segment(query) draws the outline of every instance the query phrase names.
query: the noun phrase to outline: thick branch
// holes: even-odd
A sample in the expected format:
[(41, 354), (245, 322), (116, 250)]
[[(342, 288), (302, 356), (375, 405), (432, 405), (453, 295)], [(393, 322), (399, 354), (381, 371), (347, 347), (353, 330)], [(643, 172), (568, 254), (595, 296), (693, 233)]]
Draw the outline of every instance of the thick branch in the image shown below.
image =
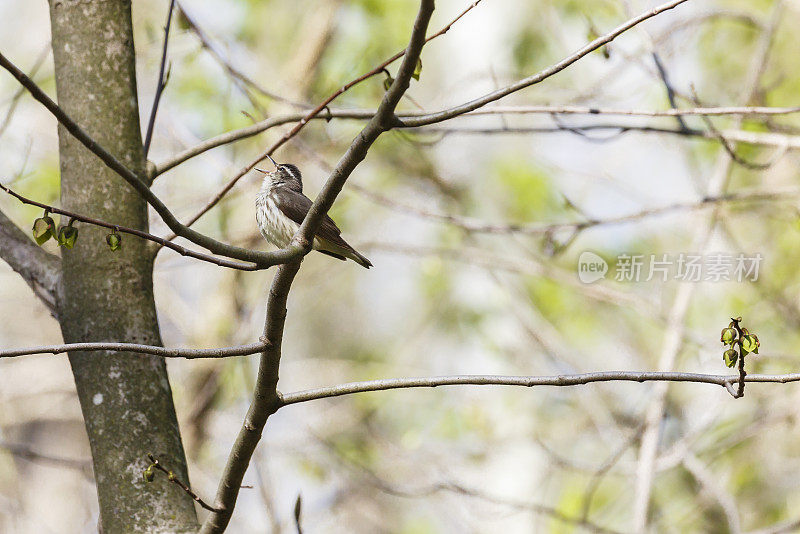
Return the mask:
[[(243, 426), (234, 444), (220, 482), (215, 502), (218, 512), (212, 512), (202, 526), (201, 534), (223, 532), (230, 521), (244, 474), (247, 469), (268, 417), (279, 408), (281, 401), (277, 388), (282, 341), (286, 315), (286, 304), (290, 288), (302, 260), (283, 264), (278, 270), (269, 293), (263, 339), (269, 346), (262, 354), (253, 399)], [(405, 56), (396, 78), (384, 96), (376, 114), (355, 139), (332, 173), (301, 225), (292, 242), (306, 251), (310, 250), (309, 241), (346, 181), (354, 169), (365, 157), (368, 150), (381, 133), (391, 128), (394, 111), (400, 99), (408, 87), (410, 79), (425, 42), (425, 32), (434, 8), (434, 0), (422, 0)]]
[(193, 359), (204, 358), (222, 358), (255, 354), (263, 351), (268, 346), (262, 342), (239, 346), (205, 349), (186, 349), (176, 348), (172, 349), (154, 345), (150, 345), (130, 343), (100, 342), (86, 342), (12, 349), (0, 350), (0, 358), (13, 357), (36, 354), (58, 354), (76, 351), (85, 352), (93, 351), (122, 352), (157, 355), (164, 357)]
[[(571, 386), (602, 382), (624, 381), (629, 382), (686, 382), (717, 385), (724, 387), (734, 384), (739, 380), (739, 375), (717, 375), (696, 373), (664, 372), (608, 371), (569, 375), (541, 376), (464, 375), (385, 379), (350, 383), (290, 393), (282, 395), (282, 406), (358, 393), (396, 389), (421, 388), (432, 388), (441, 386), (468, 385), (484, 386), (497, 385), (530, 387), (541, 386)], [(746, 382), (771, 383), (788, 383), (800, 381), (800, 373), (779, 375), (761, 375), (751, 374), (746, 377)]]
[(48, 308), (53, 316), (57, 316), (60, 288), (61, 270), (60, 259), (56, 256), (48, 253), (38, 246), (0, 210), (0, 259), (4, 260), (9, 266), (21, 276), (39, 298)]
[(422, 0), (419, 14), (416, 20), (409, 45), (402, 63), (393, 82), (386, 93), (375, 115), (360, 133), (348, 150), (339, 161), (311, 207), (293, 240), (292, 244), (306, 248), (310, 247), (310, 242), (322, 220), (328, 211), (350, 175), (359, 163), (365, 158), (370, 147), (382, 133), (391, 129), (396, 123), (397, 119), (394, 110), (408, 87), (418, 59), (426, 41), (424, 34), (434, 8), (434, 0)]

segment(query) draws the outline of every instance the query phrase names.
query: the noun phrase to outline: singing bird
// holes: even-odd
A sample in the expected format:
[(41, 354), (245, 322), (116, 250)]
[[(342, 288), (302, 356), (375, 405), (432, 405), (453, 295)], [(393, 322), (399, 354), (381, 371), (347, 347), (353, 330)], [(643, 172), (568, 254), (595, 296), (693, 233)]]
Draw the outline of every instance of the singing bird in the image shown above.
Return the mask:
[[(299, 169), (294, 164), (278, 164), (268, 155), (276, 170), (269, 172), (259, 169), (255, 169), (265, 174), (262, 186), (256, 198), (256, 219), (260, 232), (265, 239), (279, 248), (284, 248), (289, 244), (311, 207), (313, 202), (302, 193), (302, 178)], [(351, 259), (367, 269), (373, 265), (367, 258), (358, 252), (341, 237), (341, 231), (332, 219), (326, 215), (319, 227), (314, 238), (312, 248), (332, 257), (342, 260)]]

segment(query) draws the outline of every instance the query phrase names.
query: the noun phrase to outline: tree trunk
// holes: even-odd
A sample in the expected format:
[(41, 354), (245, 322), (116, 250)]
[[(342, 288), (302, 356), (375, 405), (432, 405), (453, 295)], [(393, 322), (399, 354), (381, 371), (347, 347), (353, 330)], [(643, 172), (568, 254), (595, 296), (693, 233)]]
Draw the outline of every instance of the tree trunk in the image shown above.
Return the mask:
[[(197, 520), (193, 501), (175, 485), (158, 476), (149, 484), (142, 477), (150, 452), (182, 480), (188, 482), (186, 463), (163, 358), (129, 353), (73, 352), (69, 356), (92, 451), (102, 530), (106, 533), (129, 532), (183, 532), (197, 530)], [(50, 0), (53, 50), (58, 101), (61, 107), (101, 144), (133, 170), (143, 175), (144, 163), (138, 110), (130, 0)], [(114, 341), (161, 344), (152, 288), (152, 254), (145, 241), (126, 237), (120, 250), (112, 253), (105, 242), (105, 229), (82, 224), (74, 250), (62, 249), (63, 301), (58, 314), (65, 342)], [(147, 205), (131, 187), (59, 126), (62, 205), (67, 209), (140, 229), (147, 230)]]

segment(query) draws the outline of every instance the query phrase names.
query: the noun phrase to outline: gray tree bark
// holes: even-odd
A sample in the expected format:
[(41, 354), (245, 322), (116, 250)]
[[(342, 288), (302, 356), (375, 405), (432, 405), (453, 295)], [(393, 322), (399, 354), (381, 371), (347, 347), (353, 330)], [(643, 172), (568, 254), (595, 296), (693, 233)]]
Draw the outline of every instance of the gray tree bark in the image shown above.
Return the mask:
[[(163, 476), (148, 484), (141, 475), (148, 464), (147, 453), (154, 454), (183, 481), (188, 482), (186, 463), (163, 358), (130, 353), (76, 352), (69, 356), (92, 450), (103, 532), (186, 532), (198, 529), (193, 500)], [(49, 0), (58, 104), (104, 147), (142, 177), (145, 166), (138, 112), (130, 0)], [(62, 249), (62, 300), (58, 314), (65, 342), (118, 341), (152, 344), (161, 344), (152, 288), (152, 252), (144, 240), (126, 239), (121, 250), (111, 253), (105, 242), (106, 230), (82, 224), (74, 250)], [(59, 125), (62, 206), (68, 209), (143, 230), (148, 229), (146, 203), (129, 185)]]

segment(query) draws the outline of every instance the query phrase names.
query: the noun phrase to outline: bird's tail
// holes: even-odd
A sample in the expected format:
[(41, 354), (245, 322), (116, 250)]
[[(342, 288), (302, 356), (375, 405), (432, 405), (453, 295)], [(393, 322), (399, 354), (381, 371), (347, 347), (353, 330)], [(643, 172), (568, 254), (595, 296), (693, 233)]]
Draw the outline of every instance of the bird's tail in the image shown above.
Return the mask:
[(360, 265), (368, 269), (373, 266), (369, 259), (361, 254), (343, 240), (339, 243), (333, 243), (326, 239), (317, 236), (314, 243), (314, 248), (322, 252), (337, 258), (342, 259), (348, 258), (354, 261)]
[(353, 248), (351, 255), (348, 256), (349, 258), (358, 263), (362, 266), (368, 269), (372, 267), (372, 263), (364, 256), (354, 249)]

